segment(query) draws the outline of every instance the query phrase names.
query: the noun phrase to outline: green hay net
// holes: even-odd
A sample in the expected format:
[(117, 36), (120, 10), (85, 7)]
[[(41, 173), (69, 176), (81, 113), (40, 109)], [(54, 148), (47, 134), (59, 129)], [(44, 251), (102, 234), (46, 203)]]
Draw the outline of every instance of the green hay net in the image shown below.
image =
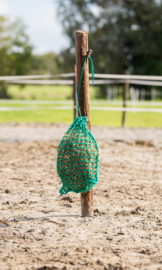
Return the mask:
[[(88, 119), (84, 116), (79, 116), (81, 117), (76, 117), (74, 121), (63, 137), (58, 147), (57, 160), (57, 172), (60, 177), (63, 184), (59, 192), (62, 194), (65, 194), (71, 191), (78, 193), (85, 192), (90, 190), (98, 183), (99, 163), (99, 149), (97, 143), (95, 139), (87, 127), (87, 123)], [(86, 59), (85, 59), (82, 70), (80, 82), (81, 82), (84, 66)], [(78, 98), (79, 98), (80, 86), (79, 84)], [(80, 115), (81, 115), (79, 107), (78, 109)]]

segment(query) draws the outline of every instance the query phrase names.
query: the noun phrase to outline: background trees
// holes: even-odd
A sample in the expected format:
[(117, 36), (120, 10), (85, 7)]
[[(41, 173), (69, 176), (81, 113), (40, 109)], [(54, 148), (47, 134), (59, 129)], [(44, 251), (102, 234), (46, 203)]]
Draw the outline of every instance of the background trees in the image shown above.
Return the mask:
[[(51, 74), (61, 72), (63, 66), (63, 58), (58, 56), (53, 52), (42, 55), (37, 55), (33, 54), (33, 47), (29, 41), (29, 37), (26, 32), (26, 28), (22, 21), (17, 19), (13, 21), (11, 19), (1, 16), (0, 17), (0, 76), (11, 75), (20, 75), (43, 74), (47, 73)], [(8, 98), (9, 96), (7, 92), (7, 83), (3, 81), (0, 84), (0, 98)]]
[[(21, 20), (13, 20), (0, 16), (0, 75), (17, 75), (53, 73), (71, 72), (75, 61), (75, 34), (76, 30), (80, 29), (88, 31), (89, 35), (89, 47), (93, 49), (94, 53), (93, 59), (95, 67), (95, 72), (104, 73), (113, 73), (120, 74), (124, 73), (127, 68), (131, 74), (162, 75), (162, 0), (59, 0), (57, 4), (58, 18), (63, 25), (65, 34), (70, 38), (70, 46), (65, 50), (61, 52), (57, 55), (53, 52), (46, 53), (45, 55), (33, 55), (33, 47), (30, 43), (29, 38), (26, 32), (26, 28)], [(4, 82), (0, 84), (0, 97), (7, 97), (7, 87)]]
[(71, 44), (66, 56), (69, 57), (69, 61), (74, 61), (75, 30), (81, 29), (89, 32), (89, 47), (93, 48), (95, 56), (93, 58), (96, 72), (108, 73), (123, 73), (127, 68), (132, 73), (137, 74), (158, 75), (162, 75), (162, 5), (161, 1), (155, 0), (67, 0), (60, 0), (58, 3), (58, 17), (62, 23), (66, 34), (70, 39)]
[[(0, 65), (0, 74), (1, 76), (10, 75), (15, 75), (28, 74), (31, 68), (32, 58), (32, 47), (29, 42), (29, 38), (25, 30), (26, 30), (24, 25), (22, 21), (18, 20), (12, 21), (5, 17), (1, 16), (0, 17), (0, 60), (1, 58)], [(0, 97), (8, 97), (7, 92), (7, 86), (5, 82), (1, 82), (0, 87)]]

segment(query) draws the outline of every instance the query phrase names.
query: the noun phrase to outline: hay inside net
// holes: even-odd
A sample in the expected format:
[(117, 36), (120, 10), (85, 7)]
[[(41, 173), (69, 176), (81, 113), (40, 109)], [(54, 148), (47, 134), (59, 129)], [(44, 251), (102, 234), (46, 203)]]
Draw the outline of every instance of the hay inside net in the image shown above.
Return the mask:
[(66, 194), (70, 191), (77, 193), (88, 191), (92, 189), (98, 182), (99, 164), (99, 149), (97, 143), (95, 139), (87, 127), (87, 121), (88, 121), (86, 117), (81, 116), (76, 118), (73, 123), (67, 131), (61, 141), (58, 147), (57, 164), (57, 171), (62, 181), (63, 185), (59, 192), (62, 194)]

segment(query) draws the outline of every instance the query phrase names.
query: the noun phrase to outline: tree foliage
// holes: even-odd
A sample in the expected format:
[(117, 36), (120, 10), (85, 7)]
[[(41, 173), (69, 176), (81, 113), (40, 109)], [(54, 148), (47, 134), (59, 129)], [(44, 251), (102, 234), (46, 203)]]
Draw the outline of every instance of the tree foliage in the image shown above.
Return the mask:
[(75, 37), (75, 31), (81, 29), (89, 32), (89, 47), (93, 49), (94, 53), (93, 58), (96, 72), (111, 73), (123, 73), (126, 69), (134, 74), (161, 75), (162, 71), (162, 5), (161, 1), (155, 0), (58, 0), (58, 17), (62, 23), (66, 34), (70, 39), (70, 47), (67, 51), (66, 55), (69, 59), (74, 61)]
[(36, 74), (56, 74), (64, 72), (64, 61), (63, 57), (52, 52), (47, 53), (42, 55), (33, 55), (33, 64), (32, 68), (31, 73)]
[[(0, 60), (1, 58), (0, 65), (0, 74), (1, 76), (10, 75), (22, 75), (27, 74), (30, 72), (32, 63), (32, 47), (29, 42), (29, 38), (27, 34), (26, 33), (26, 29), (22, 21), (18, 20), (12, 21), (5, 17), (1, 16), (0, 17)], [(0, 97), (7, 97), (7, 85), (5, 82), (1, 82), (0, 87)]]

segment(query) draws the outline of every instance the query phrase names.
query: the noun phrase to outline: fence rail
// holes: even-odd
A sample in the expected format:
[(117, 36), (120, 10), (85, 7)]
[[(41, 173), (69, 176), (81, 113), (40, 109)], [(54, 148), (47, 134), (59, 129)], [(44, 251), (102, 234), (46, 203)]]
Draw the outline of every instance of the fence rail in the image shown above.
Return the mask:
[[(146, 80), (162, 81), (162, 76), (157, 76), (139, 75), (131, 75), (113, 74), (101, 74), (95, 73), (94, 76), (95, 78), (108, 79), (116, 79), (121, 80), (119, 79), (140, 80)], [(46, 78), (63, 77), (72, 77), (76, 74), (72, 73), (65, 73), (61, 74), (54, 74), (36, 75), (28, 75), (10, 76), (0, 76), (0, 81), (11, 81), (15, 80), (32, 79), (42, 79)], [(89, 74), (90, 77), (93, 75)]]
[[(74, 85), (74, 81), (75, 73), (71, 72), (73, 73), (55, 74), (36, 75), (18, 76), (0, 76), (0, 81), (7, 81), (11, 84), (18, 84), (41, 85)], [(92, 80), (89, 81), (90, 85), (103, 85), (122, 84), (126, 84), (126, 80), (129, 85), (135, 85), (158, 86), (162, 86), (162, 76), (125, 75), (117, 74), (99, 74), (95, 73), (95, 81), (93, 84)], [(65, 105), (68, 104), (67, 101), (19, 101), (19, 103), (26, 104), (56, 104), (60, 105), (61, 104), (66, 106), (59, 106), (51, 107), (53, 106), (45, 107), (33, 107), (35, 106), (27, 107), (9, 107), (5, 106), (0, 108), (0, 111), (6, 111), (35, 110), (39, 109), (58, 110), (70, 110), (75, 107)], [(104, 107), (100, 106), (91, 106), (91, 110), (119, 111), (124, 113), (127, 112), (145, 112), (162, 113), (162, 108), (137, 108), (138, 101), (133, 97), (132, 101), (127, 101), (127, 105), (132, 105), (132, 108), (126, 107), (112, 107), (108, 106)], [(142, 102), (141, 105), (161, 106), (161, 103), (153, 102), (147, 103), (149, 102)], [(0, 103), (6, 102), (7, 103), (17, 103), (17, 101), (4, 101), (0, 100)], [(117, 101), (112, 104), (122, 104), (122, 101)], [(58, 80), (59, 77), (64, 79)], [(89, 74), (89, 78), (93, 75)], [(72, 77), (72, 79), (65, 79)], [(57, 78), (55, 80), (51, 78)], [(133, 92), (135, 97), (135, 91), (134, 92)]]
[[(18, 100), (0, 99), (0, 104), (7, 104), (5, 103), (12, 104), (38, 104), (47, 105), (58, 104), (72, 105), (73, 103), (73, 101), (71, 100)], [(123, 101), (115, 100), (111, 100), (105, 101), (101, 100), (93, 100), (89, 103), (91, 103), (91, 105), (122, 105), (123, 103)], [(137, 106), (151, 106), (162, 107), (162, 102), (148, 101), (143, 101), (137, 100), (136, 103)], [(132, 101), (127, 101), (127, 105), (131, 106), (132, 105)]]
[(10, 76), (0, 76), (0, 81), (8, 81), (28, 79), (42, 79), (46, 78), (61, 77), (73, 77), (74, 75), (74, 73), (66, 73), (64, 74), (56, 74), (50, 75), (52, 74), (38, 75), (26, 75)]
[[(95, 106), (91, 106), (91, 110), (104, 111), (110, 111), (127, 112), (143, 112), (158, 113), (162, 113), (162, 109), (150, 108), (128, 108), (120, 107), (105, 107)], [(42, 110), (71, 110), (75, 107), (71, 106), (56, 106), (52, 107), (0, 107), (0, 111), (2, 112), (9, 111), (19, 111)]]
[[(73, 85), (73, 80), (15, 80), (13, 81), (9, 81), (10, 84), (20, 84), (37, 85)], [(96, 80), (95, 79), (94, 84), (91, 79), (89, 82), (90, 85), (102, 85), (119, 84), (124, 83), (124, 80)], [(154, 81), (136, 80), (131, 80), (130, 79), (129, 84), (143, 85), (152, 86), (162, 86), (162, 82)]]
[[(73, 80), (13, 80), (15, 81), (10, 81), (11, 84), (21, 84), (38, 85), (73, 85)], [(89, 82), (90, 85), (94, 85), (111, 84), (122, 83), (125, 81), (121, 80), (96, 80), (95, 79), (94, 84), (91, 79)]]

